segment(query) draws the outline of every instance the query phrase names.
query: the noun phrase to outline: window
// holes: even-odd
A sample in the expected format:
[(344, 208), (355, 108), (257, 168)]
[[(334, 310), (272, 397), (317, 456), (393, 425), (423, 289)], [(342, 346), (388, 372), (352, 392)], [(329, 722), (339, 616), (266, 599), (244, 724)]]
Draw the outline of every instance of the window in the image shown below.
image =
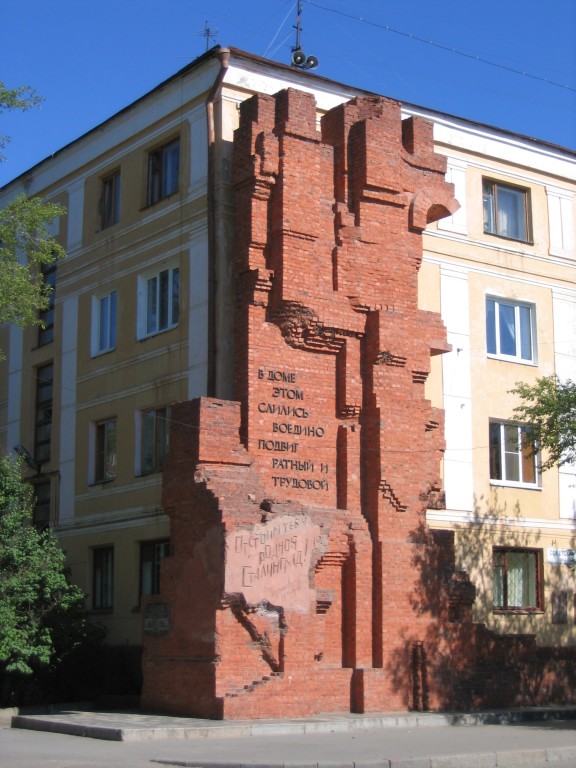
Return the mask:
[(170, 547), (169, 540), (165, 539), (156, 541), (142, 542), (140, 546), (140, 595), (155, 595), (160, 593), (160, 562), (164, 557), (168, 556)]
[(93, 356), (115, 349), (116, 343), (116, 319), (117, 297), (116, 290), (112, 292), (100, 298), (93, 298), (93, 320), (92, 343), (92, 352)]
[(150, 278), (139, 278), (139, 338), (150, 335), (175, 327), (178, 323), (179, 315), (179, 268), (164, 269)]
[(490, 180), (484, 179), (483, 184), (483, 208), (484, 232), (516, 240), (527, 242), (530, 238), (528, 208), (528, 191), (524, 189), (506, 185)]
[(147, 204), (152, 205), (177, 192), (179, 185), (179, 165), (180, 143), (179, 138), (163, 146), (150, 152), (148, 158)]
[(93, 582), (92, 605), (94, 610), (111, 609), (113, 606), (114, 566), (114, 549), (110, 546), (93, 549)]
[(505, 422), (491, 422), (489, 428), (490, 462), (490, 477), (492, 481), (500, 481), (506, 484), (516, 484), (536, 486), (538, 482), (538, 456), (531, 427)]
[(52, 342), (54, 337), (54, 312), (55, 296), (56, 274), (56, 265), (53, 261), (51, 264), (41, 264), (41, 271), (43, 283), (51, 289), (47, 296), (48, 302), (47, 307), (39, 312), (39, 319), (41, 324), (39, 330), (38, 342), (39, 346)]
[(35, 415), (35, 429), (34, 458), (36, 462), (42, 463), (50, 459), (52, 416), (53, 396), (53, 364), (50, 363), (37, 368), (36, 410)]
[(169, 439), (170, 407), (161, 408), (141, 412), (141, 470), (142, 474), (160, 471), (164, 465), (168, 450)]
[(94, 482), (104, 482), (112, 480), (116, 477), (117, 459), (116, 443), (117, 441), (117, 424), (116, 419), (111, 419), (95, 424), (95, 463)]
[(117, 170), (102, 180), (100, 204), (100, 223), (101, 229), (105, 229), (119, 222), (120, 216), (120, 171)]
[(32, 521), (35, 528), (40, 531), (44, 530), (49, 527), (50, 521), (50, 514), (51, 486), (50, 481), (34, 483), (35, 501), (33, 512), (33, 517)]
[(506, 610), (541, 610), (543, 605), (541, 583), (541, 550), (509, 548), (494, 548), (493, 553), (493, 605), (495, 609)]
[(530, 305), (496, 298), (486, 298), (486, 324), (487, 350), (488, 354), (522, 362), (535, 362), (534, 306)]

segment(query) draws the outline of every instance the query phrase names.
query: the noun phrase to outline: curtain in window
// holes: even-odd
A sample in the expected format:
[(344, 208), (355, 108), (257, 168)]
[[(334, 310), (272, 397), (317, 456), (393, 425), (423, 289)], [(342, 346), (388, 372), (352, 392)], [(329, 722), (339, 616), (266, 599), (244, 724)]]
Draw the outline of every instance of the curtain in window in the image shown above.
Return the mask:
[(178, 191), (179, 177), (179, 141), (176, 141), (164, 148), (162, 161), (163, 165), (162, 182), (162, 196), (165, 197)]
[(500, 552), (494, 552), (493, 558), (493, 603), (495, 607), (504, 607), (504, 555)]
[(509, 607), (536, 607), (536, 582), (535, 557), (533, 553), (529, 552), (507, 552), (507, 579), (508, 599), (507, 603)]
[(516, 355), (516, 334), (515, 307), (507, 304), (499, 304), (500, 354), (504, 354), (514, 356)]
[(501, 186), (498, 186), (498, 207), (497, 214), (498, 234), (516, 239), (525, 239), (524, 224), (524, 193)]

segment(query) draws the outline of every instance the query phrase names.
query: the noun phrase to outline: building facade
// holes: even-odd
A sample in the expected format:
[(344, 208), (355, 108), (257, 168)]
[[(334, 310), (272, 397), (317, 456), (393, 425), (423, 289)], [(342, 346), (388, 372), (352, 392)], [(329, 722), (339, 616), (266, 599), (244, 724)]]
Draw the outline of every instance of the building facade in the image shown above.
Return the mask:
[[(6, 452), (22, 445), (33, 458), (26, 475), (37, 489), (37, 524), (53, 526), (66, 550), (73, 580), (82, 586), (95, 619), (107, 626), (110, 644), (142, 645), (144, 604), (161, 591), (162, 562), (176, 546), (162, 498), (162, 473), (174, 427), (173, 404), (206, 396), (232, 402), (238, 395), (237, 361), (238, 237), (245, 220), (237, 219), (239, 186), (233, 175), (233, 147), (240, 105), (255, 95), (272, 96), (288, 88), (314, 97), (316, 126), (308, 125), (312, 142), (325, 114), (365, 93), (295, 69), (268, 62), (232, 49), (214, 49), (127, 108), (0, 190), (0, 203), (23, 191), (64, 204), (68, 213), (55, 224), (55, 234), (68, 254), (49, 277), (55, 286), (53, 309), (45, 316), (45, 329), (0, 327), (0, 347), (7, 352), (0, 384), (0, 441)], [(477, 591), (471, 608), (473, 619), (500, 635), (533, 635), (539, 646), (576, 646), (574, 562), (575, 471), (570, 467), (540, 472), (538, 455), (529, 450), (529, 427), (513, 420), (513, 385), (555, 372), (564, 379), (576, 376), (576, 290), (574, 281), (576, 192), (576, 154), (562, 148), (409, 105), (402, 105), (402, 117), (432, 122), (434, 153), (445, 160), (444, 177), (459, 204), (426, 217), (421, 230), (421, 261), (414, 286), (419, 311), (441, 316), (449, 342), (419, 368), (426, 401), (444, 420), (445, 447), (437, 478), (429, 479), (426, 525), (439, 536), (448, 531), (454, 540), (454, 572), (466, 572)], [(418, 443), (409, 462), (417, 467), (428, 447)], [(267, 241), (265, 220), (249, 246)], [(302, 189), (307, 185), (306, 163), (297, 168)], [(352, 262), (336, 279), (351, 281)], [(347, 508), (342, 495), (333, 499), (333, 508)], [(342, 210), (342, 227), (355, 227)]]

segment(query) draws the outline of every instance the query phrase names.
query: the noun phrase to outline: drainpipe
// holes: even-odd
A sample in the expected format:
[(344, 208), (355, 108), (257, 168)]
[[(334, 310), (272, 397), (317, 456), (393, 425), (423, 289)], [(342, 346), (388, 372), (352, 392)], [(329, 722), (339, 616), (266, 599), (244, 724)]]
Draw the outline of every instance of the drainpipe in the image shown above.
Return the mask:
[(215, 176), (216, 172), (216, 137), (214, 113), (214, 101), (228, 68), (230, 56), (230, 49), (222, 48), (217, 52), (220, 60), (220, 69), (206, 99), (207, 134), (208, 138), (207, 201), (208, 249), (208, 351), (207, 396), (216, 397), (216, 290), (217, 286), (216, 253), (216, 203), (215, 196), (216, 180)]

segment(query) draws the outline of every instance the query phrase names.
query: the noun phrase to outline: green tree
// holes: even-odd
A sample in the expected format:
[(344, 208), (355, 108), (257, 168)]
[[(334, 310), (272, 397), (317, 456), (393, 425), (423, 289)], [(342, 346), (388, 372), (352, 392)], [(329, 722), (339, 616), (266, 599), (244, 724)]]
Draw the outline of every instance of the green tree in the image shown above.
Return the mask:
[[(0, 212), (0, 323), (13, 322), (23, 327), (32, 324), (41, 324), (38, 312), (48, 307), (50, 288), (44, 281), (39, 267), (50, 263), (64, 255), (64, 250), (50, 234), (49, 225), (66, 210), (61, 206), (38, 198), (30, 198), (24, 194), (20, 194), (9, 201)], [(34, 91), (26, 86), (9, 90), (0, 80), (0, 113), (15, 109), (26, 110), (38, 104), (41, 100)], [(7, 136), (0, 136), (0, 161), (5, 160), (1, 152), (9, 140)]]
[(521, 402), (514, 410), (515, 419), (533, 425), (536, 444), (545, 451), (546, 457), (542, 462), (542, 469), (548, 469), (553, 466), (576, 462), (576, 383), (570, 380), (562, 382), (555, 374), (537, 379), (534, 384), (518, 383), (511, 392), (519, 396)]
[[(61, 657), (80, 644), (90, 631), (84, 609), (84, 594), (80, 588), (69, 583), (64, 564), (65, 556), (53, 532), (49, 529), (39, 532), (31, 523), (35, 495), (31, 486), (21, 480), (21, 463), (7, 455), (0, 457), (0, 674), (6, 699), (6, 680), (29, 675), (54, 661), (55, 652)], [(65, 637), (64, 647), (58, 647)]]

